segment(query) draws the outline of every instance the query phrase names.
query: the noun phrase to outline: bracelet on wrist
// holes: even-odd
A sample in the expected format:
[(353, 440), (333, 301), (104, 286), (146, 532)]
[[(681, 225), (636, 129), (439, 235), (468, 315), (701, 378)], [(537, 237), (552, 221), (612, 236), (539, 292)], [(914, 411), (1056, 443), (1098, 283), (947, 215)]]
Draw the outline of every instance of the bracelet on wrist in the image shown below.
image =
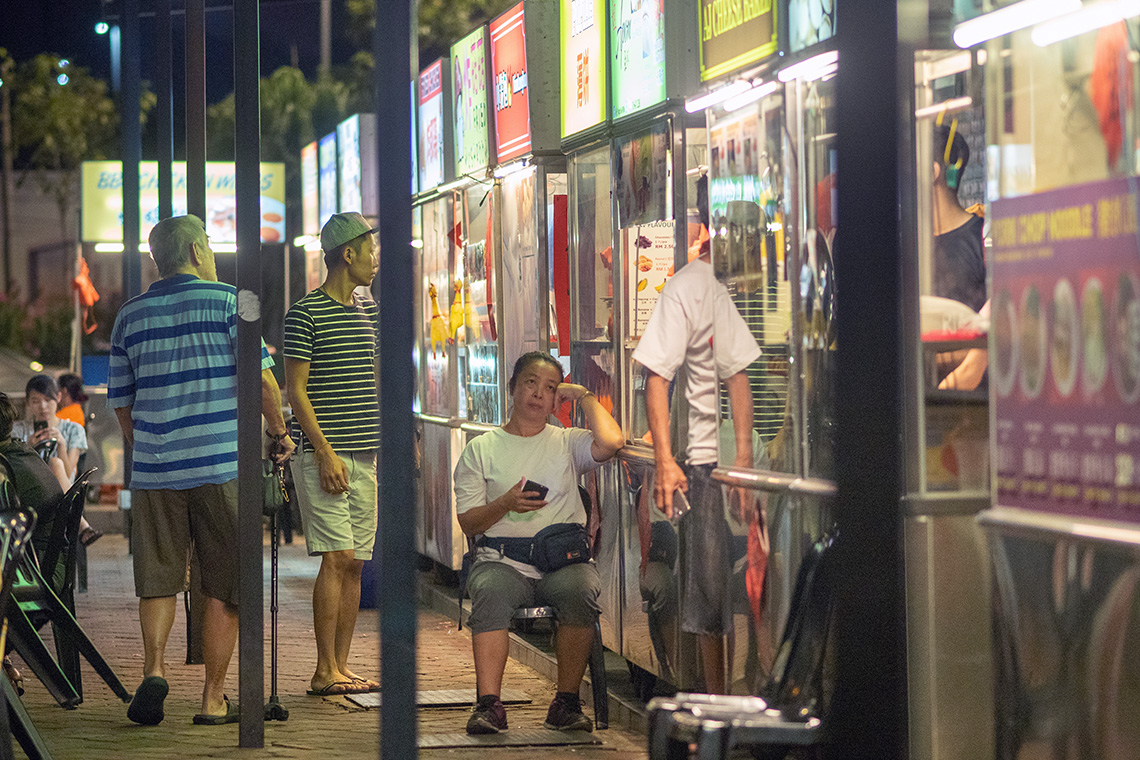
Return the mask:
[(269, 439), (275, 442), (280, 442), (289, 436), (287, 431), (279, 434), (275, 434), (267, 431), (266, 434)]

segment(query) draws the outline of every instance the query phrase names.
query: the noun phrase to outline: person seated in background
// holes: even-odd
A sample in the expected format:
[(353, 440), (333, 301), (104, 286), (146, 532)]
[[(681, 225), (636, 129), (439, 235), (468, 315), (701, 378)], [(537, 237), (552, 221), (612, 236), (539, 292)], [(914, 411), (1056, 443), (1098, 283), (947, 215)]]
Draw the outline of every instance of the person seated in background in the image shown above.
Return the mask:
[[(557, 691), (544, 724), (547, 729), (591, 731), (593, 722), (581, 712), (579, 693), (599, 613), (600, 578), (594, 561), (578, 561), (544, 573), (528, 561), (531, 555), (524, 549), (542, 529), (566, 523), (584, 526), (587, 518), (578, 490), (578, 477), (612, 458), (624, 443), (624, 435), (613, 418), (584, 386), (562, 382), (562, 367), (554, 357), (542, 352), (530, 352), (518, 358), (508, 385), (514, 404), (506, 424), (474, 438), (464, 450), (453, 474), (459, 524), (468, 537), (481, 536), (467, 585), (472, 601), (470, 625), (477, 686), (477, 702), (465, 728), (469, 734), (494, 734), (509, 727), (500, 694), (508, 650), (508, 626), (516, 608), (549, 605), (555, 608), (558, 625), (556, 641)], [(561, 428), (548, 424), (549, 417), (567, 400), (578, 400), (589, 429)]]
[(12, 479), (21, 508), (34, 511), (37, 519), (31, 541), (37, 553), (42, 553), (46, 548), (53, 527), (55, 514), (64, 492), (62, 484), (52, 469), (34, 450), (21, 440), (12, 436), (13, 428), (18, 416), (6, 394), (0, 393), (0, 457), (7, 466), (9, 475)]
[(59, 388), (58, 408), (56, 414), (57, 418), (75, 422), (86, 429), (86, 418), (83, 404), (90, 398), (84, 391), (82, 378), (78, 375), (71, 373), (66, 373), (59, 376), (57, 381)]
[[(55, 448), (45, 460), (61, 486), (65, 490), (70, 487), (76, 476), (79, 459), (87, 450), (88, 444), (84, 426), (68, 419), (62, 419), (57, 416), (61, 394), (60, 386), (50, 375), (40, 374), (32, 377), (26, 385), (25, 405), (26, 419), (14, 422), (12, 436), (22, 440), (39, 453), (45, 444), (54, 440)], [(81, 518), (79, 535), (82, 545), (88, 546), (104, 534), (92, 528), (85, 518)]]

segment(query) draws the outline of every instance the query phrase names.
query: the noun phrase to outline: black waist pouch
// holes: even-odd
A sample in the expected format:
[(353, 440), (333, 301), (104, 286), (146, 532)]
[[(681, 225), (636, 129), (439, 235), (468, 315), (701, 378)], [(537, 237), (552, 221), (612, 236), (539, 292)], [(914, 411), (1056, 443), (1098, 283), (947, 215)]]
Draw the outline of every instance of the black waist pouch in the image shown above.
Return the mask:
[(544, 528), (531, 538), (505, 537), (482, 537), (478, 545), (496, 549), (507, 558), (535, 566), (541, 572), (552, 572), (571, 564), (587, 562), (591, 559), (589, 543), (585, 526), (575, 523), (559, 523)]

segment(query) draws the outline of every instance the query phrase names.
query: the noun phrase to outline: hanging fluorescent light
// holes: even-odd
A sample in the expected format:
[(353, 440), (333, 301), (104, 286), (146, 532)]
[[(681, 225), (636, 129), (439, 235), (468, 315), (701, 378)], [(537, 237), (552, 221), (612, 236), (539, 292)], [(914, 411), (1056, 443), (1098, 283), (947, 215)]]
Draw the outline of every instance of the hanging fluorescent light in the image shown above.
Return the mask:
[(764, 83), (759, 83), (746, 92), (724, 101), (723, 107), (726, 112), (731, 112), (757, 101), (777, 91), (783, 84), (775, 80)]
[(528, 166), (528, 162), (526, 158), (522, 158), (512, 162), (496, 167), (493, 172), (493, 177), (499, 179), (515, 173), (524, 169)]
[(784, 68), (778, 72), (777, 77), (781, 82), (787, 82), (797, 79), (805, 79), (812, 81), (823, 76), (828, 68), (837, 63), (838, 59), (838, 51), (828, 51)]
[(94, 247), (95, 253), (122, 253), (124, 249), (124, 245), (120, 243), (96, 243)]
[(1043, 47), (1123, 21), (1140, 15), (1140, 0), (1107, 0), (1085, 5), (1076, 12), (1041, 23), (1034, 28), (1030, 37), (1036, 45)]
[(422, 249), (424, 246), (423, 239), (415, 238), (410, 243), (411, 247), (418, 249)]
[(314, 236), (306, 235), (302, 235), (293, 239), (293, 246), (299, 248), (304, 248), (310, 242), (316, 238)]
[(468, 183), (468, 179), (465, 177), (460, 177), (460, 178), (439, 186), (436, 189), (438, 193), (443, 193), (459, 189)]
[(932, 116), (936, 116), (940, 113), (948, 113), (963, 110), (972, 106), (973, 102), (971, 96), (966, 96), (958, 98), (952, 99), (936, 104), (917, 109), (914, 116), (919, 119)]
[(829, 79), (837, 73), (839, 65), (835, 62), (817, 69), (810, 71), (801, 78), (809, 82), (821, 79)]
[(304, 250), (309, 252), (318, 251), (322, 251), (321, 244), (319, 238), (313, 237), (304, 246)]
[(237, 253), (237, 247), (236, 243), (213, 243), (209, 246), (214, 253)]
[(748, 80), (736, 80), (714, 91), (687, 100), (685, 104), (686, 111), (690, 113), (698, 112), (748, 91), (752, 86)]
[(969, 48), (984, 42), (1081, 9), (1081, 0), (1022, 0), (1016, 3), (969, 20), (957, 25), (953, 34), (953, 42), (961, 48)]

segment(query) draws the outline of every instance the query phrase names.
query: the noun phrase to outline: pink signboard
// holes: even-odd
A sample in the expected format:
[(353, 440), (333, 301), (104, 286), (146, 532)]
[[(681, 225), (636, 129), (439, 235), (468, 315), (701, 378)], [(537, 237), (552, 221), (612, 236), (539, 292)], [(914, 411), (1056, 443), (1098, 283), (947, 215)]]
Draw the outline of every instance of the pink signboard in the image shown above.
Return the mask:
[(443, 182), (445, 161), (443, 141), (444, 104), (443, 78), (444, 74), (443, 60), (438, 60), (422, 72), (419, 77), (419, 186), (422, 191), (435, 187)]
[(531, 132), (524, 10), (525, 5), (521, 2), (492, 21), (489, 25), (491, 44), (492, 80), (492, 95), (494, 108), (496, 156), (499, 163), (527, 154), (531, 151)]
[(992, 210), (992, 279), (990, 379), (995, 397), (998, 504), (1077, 516), (1140, 522), (1140, 474), (1135, 467), (1140, 454), (1140, 241), (1137, 222), (1138, 191), (1134, 180), (1117, 179), (993, 202)]

